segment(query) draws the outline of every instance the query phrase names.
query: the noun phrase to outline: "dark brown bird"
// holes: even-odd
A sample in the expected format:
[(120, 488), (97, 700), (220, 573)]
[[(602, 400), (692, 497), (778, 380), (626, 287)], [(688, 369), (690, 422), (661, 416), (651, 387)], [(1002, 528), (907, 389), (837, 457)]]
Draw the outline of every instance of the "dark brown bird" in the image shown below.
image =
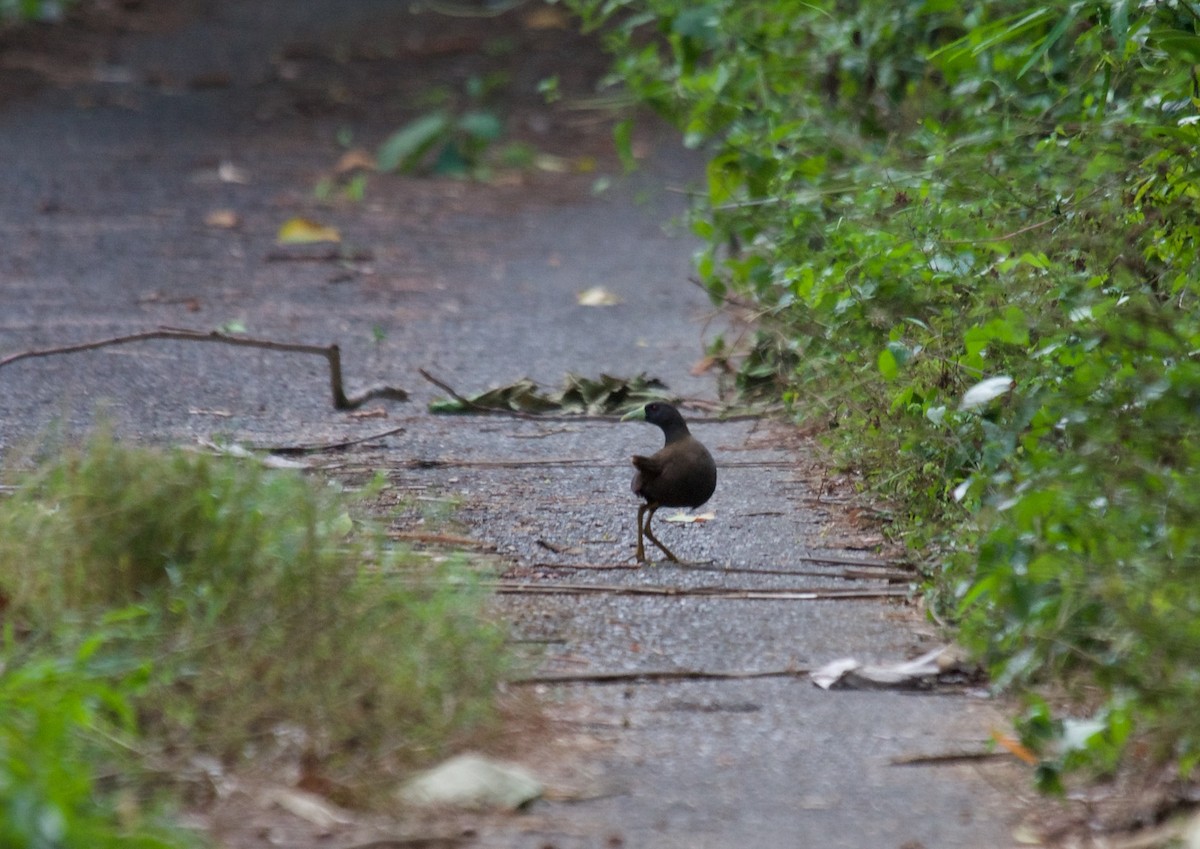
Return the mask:
[(698, 507), (707, 501), (716, 489), (717, 472), (713, 458), (705, 446), (691, 435), (683, 418), (675, 407), (661, 402), (652, 402), (625, 415), (622, 420), (644, 420), (661, 428), (665, 437), (665, 446), (650, 457), (634, 455), (631, 460), (637, 470), (632, 481), (632, 491), (646, 500), (638, 509), (637, 561), (645, 562), (643, 535), (655, 544), (671, 562), (679, 559), (653, 535), (650, 525), (654, 513), (661, 507)]

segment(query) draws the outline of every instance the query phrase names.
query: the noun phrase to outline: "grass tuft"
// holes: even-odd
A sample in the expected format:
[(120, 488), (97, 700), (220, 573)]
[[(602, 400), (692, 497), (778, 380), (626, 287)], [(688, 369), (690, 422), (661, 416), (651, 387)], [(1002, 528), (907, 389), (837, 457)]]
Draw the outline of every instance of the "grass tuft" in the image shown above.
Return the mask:
[(96, 642), (90, 662), (128, 702), (149, 750), (172, 759), (203, 753), (233, 765), (278, 754), (283, 739), (301, 757), (307, 775), (342, 789), (340, 801), (367, 804), (408, 767), (442, 753), (450, 742), (487, 725), (505, 660), (502, 630), (481, 615), (482, 595), (474, 587), (465, 560), (439, 566), (387, 545), (380, 533), (352, 519), (341, 493), (296, 473), (263, 469), (258, 463), (126, 446), (103, 434), (25, 476), (0, 506), (0, 598), (9, 635), (0, 680), (0, 700), (20, 658), (69, 658), (90, 641)]

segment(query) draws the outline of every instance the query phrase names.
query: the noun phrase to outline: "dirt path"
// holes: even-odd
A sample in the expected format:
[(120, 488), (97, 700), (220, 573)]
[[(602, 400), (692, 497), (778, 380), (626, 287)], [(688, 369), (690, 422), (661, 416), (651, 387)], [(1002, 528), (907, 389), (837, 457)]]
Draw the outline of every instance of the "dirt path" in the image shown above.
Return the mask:
[[(417, 374), (424, 367), (465, 391), (528, 376), (554, 387), (565, 373), (654, 374), (686, 397), (714, 397), (713, 378), (690, 374), (712, 314), (704, 295), (686, 282), (693, 243), (663, 225), (682, 209), (680, 193), (700, 164), (652, 133), (639, 140), (645, 167), (625, 180), (608, 151), (605, 115), (577, 107), (603, 64), (594, 47), (562, 30), (531, 28), (519, 12), (500, 21), (417, 16), (393, 0), (235, 3), (229, 0), (134, 13), (0, 45), (0, 159), (10, 165), (0, 206), (0, 354), (164, 326), (211, 329), (235, 323), (254, 335), (341, 346), (351, 383), (404, 385), (414, 398), (359, 419), (329, 409), (322, 363), (284, 354), (162, 342), (25, 362), (0, 370), (0, 450), (43, 433), (57, 421), (76, 434), (91, 422), (99, 405), (129, 437), (165, 443), (217, 437), (258, 445), (313, 443), (401, 430), (364, 446), (344, 462), (387, 471), (402, 530), (421, 530), (420, 498), (452, 497), (456, 527), (501, 555), (507, 583), (529, 585), (496, 601), (521, 641), (541, 647), (540, 674), (577, 676), (638, 671), (752, 672), (803, 668), (849, 654), (865, 660), (905, 659), (932, 644), (932, 632), (902, 599), (775, 599), (772, 591), (887, 590), (818, 558), (862, 558), (871, 533), (852, 524), (836, 490), (819, 493), (803, 443), (781, 425), (749, 422), (696, 424), (722, 470), (711, 523), (663, 527), (663, 540), (683, 557), (713, 561), (707, 568), (631, 566), (636, 504), (628, 489), (628, 455), (655, 450), (662, 437), (647, 425), (430, 416), (424, 404), (442, 393)], [(525, 815), (472, 821), (476, 845), (504, 847), (988, 847), (1007, 844), (1010, 813), (989, 766), (895, 766), (893, 757), (979, 748), (1001, 718), (987, 702), (965, 696), (821, 691), (801, 676), (725, 680), (659, 680), (535, 685), (553, 720), (540, 738), (511, 746), (551, 780), (552, 798)], [(332, 176), (346, 141), (371, 149), (421, 107), (499, 69), (510, 79), (498, 108), (511, 134), (567, 163), (567, 174), (531, 170), (486, 184), (372, 175), (362, 201), (317, 202), (313, 187)], [(306, 822), (266, 827), (252, 815), (223, 834), (230, 845), (355, 845), (349, 832), (323, 838)], [(273, 241), (282, 221), (301, 215), (341, 229), (345, 256), (278, 250)], [(615, 308), (580, 307), (576, 294), (599, 284), (621, 298)], [(547, 107), (535, 93), (536, 81), (557, 72), (567, 103)], [(614, 175), (609, 192), (591, 193), (598, 174)], [(212, 226), (214, 212), (232, 214), (235, 227)]]

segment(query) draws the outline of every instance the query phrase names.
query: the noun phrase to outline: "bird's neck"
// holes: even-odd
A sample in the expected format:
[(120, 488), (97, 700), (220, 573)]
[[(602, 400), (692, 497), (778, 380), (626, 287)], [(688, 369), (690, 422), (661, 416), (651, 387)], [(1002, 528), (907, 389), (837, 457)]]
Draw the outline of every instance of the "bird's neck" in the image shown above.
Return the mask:
[(682, 440), (690, 436), (690, 433), (685, 423), (680, 422), (669, 427), (664, 427), (663, 430), (665, 438), (665, 445), (669, 445)]

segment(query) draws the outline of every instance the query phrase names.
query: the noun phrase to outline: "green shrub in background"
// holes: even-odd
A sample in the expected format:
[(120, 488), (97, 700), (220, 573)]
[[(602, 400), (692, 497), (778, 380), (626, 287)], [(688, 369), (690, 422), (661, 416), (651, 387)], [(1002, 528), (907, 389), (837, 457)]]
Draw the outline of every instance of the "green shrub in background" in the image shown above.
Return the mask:
[[(15, 657), (69, 658), (101, 632), (106, 638), (92, 653), (92, 664), (111, 671), (109, 683), (131, 706), (148, 749), (170, 759), (191, 753), (214, 755), (233, 766), (277, 753), (281, 739), (302, 751), (307, 767), (344, 788), (348, 803), (371, 804), (410, 766), (444, 752), (446, 745), (486, 725), (505, 659), (502, 631), (481, 615), (481, 599), (462, 563), (435, 567), (395, 549), (351, 519), (337, 492), (294, 473), (263, 470), (257, 463), (129, 447), (99, 436), (80, 451), (71, 451), (18, 483), (15, 494), (0, 504), (0, 587), (9, 639), (0, 689)], [(142, 684), (128, 693), (122, 683), (136, 672)]]
[(71, 4), (72, 0), (0, 0), (0, 22), (7, 20), (32, 20), (53, 21), (61, 18), (64, 8)]
[(1053, 787), (1063, 766), (1114, 767), (1132, 734), (1150, 731), (1162, 754), (1190, 773), (1200, 752), (1200, 715), (1186, 707), (1200, 698), (1199, 488), (1200, 338), (1196, 293), (1200, 238), (1197, 111), (1200, 11), (1185, 2), (1000, 2), (797, 0), (566, 0), (588, 27), (601, 28), (615, 58), (613, 77), (682, 128), (686, 142), (709, 151), (705, 190), (694, 212), (694, 228), (708, 242), (698, 267), (715, 300), (732, 293), (760, 304), (765, 318), (742, 375), (742, 385), (782, 395), (800, 416), (826, 422), (844, 460), (866, 471), (871, 486), (903, 506), (896, 529), (917, 553), (939, 552), (932, 599), (964, 623), (963, 639), (988, 660), (999, 683), (1019, 686), (1055, 678), (1100, 686), (1103, 701), (1057, 716), (1033, 695), (1026, 739), (1043, 744), (1045, 784)]

